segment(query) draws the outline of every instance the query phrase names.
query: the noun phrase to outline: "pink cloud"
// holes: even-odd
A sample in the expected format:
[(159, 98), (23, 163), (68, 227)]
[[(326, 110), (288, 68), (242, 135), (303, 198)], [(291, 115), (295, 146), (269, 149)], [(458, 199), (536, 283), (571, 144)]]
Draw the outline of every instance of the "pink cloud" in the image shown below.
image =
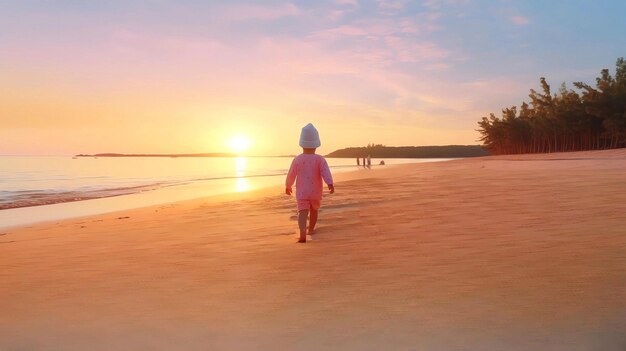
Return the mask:
[(326, 17), (332, 21), (336, 21), (342, 18), (344, 14), (344, 11), (340, 10), (332, 10), (334, 11), (330, 11), (330, 13)]
[(518, 25), (525, 25), (529, 23), (529, 19), (528, 18), (524, 16), (516, 15), (517, 16), (512, 16), (510, 19), (513, 24)]

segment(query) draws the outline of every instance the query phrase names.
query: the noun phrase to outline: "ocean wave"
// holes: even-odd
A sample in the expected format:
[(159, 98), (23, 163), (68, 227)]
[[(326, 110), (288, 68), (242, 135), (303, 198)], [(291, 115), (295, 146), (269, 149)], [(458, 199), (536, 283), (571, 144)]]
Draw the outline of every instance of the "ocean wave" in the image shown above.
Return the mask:
[(133, 194), (145, 191), (155, 190), (164, 186), (177, 185), (173, 183), (153, 183), (137, 186), (131, 186), (90, 190), (75, 190), (69, 191), (47, 190), (27, 190), (5, 191), (0, 192), (0, 210), (24, 207), (28, 207), (78, 201), (101, 198)]
[[(287, 174), (288, 169), (259, 169), (252, 171), (245, 171), (240, 174), (222, 174), (205, 177), (191, 177), (184, 179), (172, 179), (120, 178), (116, 179), (111, 177), (101, 175), (72, 177), (62, 176), (48, 176), (41, 180), (35, 179), (31, 184), (47, 183), (51, 181), (63, 181), (58, 183), (59, 187), (55, 189), (16, 189), (0, 191), (0, 210), (4, 210), (16, 208), (37, 206), (102, 198), (134, 194), (147, 191), (151, 191), (166, 187), (213, 181), (268, 177), (279, 177)], [(93, 180), (100, 179), (105, 180), (109, 183), (114, 180), (113, 184), (96, 184), (84, 185), (81, 181), (85, 179)], [(354, 169), (355, 165), (334, 165), (329, 168), (339, 171)], [(12, 179), (5, 176), (4, 180), (10, 184)], [(76, 185), (72, 184), (72, 180), (77, 181)]]
[(127, 195), (148, 191), (151, 191), (166, 187), (176, 186), (199, 182), (222, 180), (245, 178), (280, 176), (285, 175), (286, 171), (282, 172), (270, 172), (259, 174), (194, 178), (185, 180), (164, 181), (154, 182), (138, 185), (100, 188), (92, 186), (84, 187), (79, 187), (70, 190), (50, 189), (25, 189), (6, 191), (0, 191), (0, 210), (46, 205), (118, 196)]

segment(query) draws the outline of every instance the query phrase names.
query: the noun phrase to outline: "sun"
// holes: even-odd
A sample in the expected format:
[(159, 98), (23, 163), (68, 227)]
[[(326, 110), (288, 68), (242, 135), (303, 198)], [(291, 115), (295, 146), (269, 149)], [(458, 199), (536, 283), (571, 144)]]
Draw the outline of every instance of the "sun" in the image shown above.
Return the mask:
[(228, 143), (231, 150), (232, 151), (236, 153), (242, 153), (248, 151), (250, 147), (251, 143), (250, 139), (245, 136), (241, 135), (237, 135), (237, 136), (232, 137)]

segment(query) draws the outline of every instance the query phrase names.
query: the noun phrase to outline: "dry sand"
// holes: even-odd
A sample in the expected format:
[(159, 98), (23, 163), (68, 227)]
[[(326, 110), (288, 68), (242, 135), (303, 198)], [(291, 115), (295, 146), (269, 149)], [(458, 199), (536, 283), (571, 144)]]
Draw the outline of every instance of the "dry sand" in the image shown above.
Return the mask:
[(294, 199), (280, 194), (280, 189), (240, 199), (205, 199), (9, 230), (0, 235), (0, 350), (626, 350), (626, 150), (599, 152), (493, 157), (391, 167), (337, 180), (335, 195), (325, 197), (314, 241), (297, 245)]

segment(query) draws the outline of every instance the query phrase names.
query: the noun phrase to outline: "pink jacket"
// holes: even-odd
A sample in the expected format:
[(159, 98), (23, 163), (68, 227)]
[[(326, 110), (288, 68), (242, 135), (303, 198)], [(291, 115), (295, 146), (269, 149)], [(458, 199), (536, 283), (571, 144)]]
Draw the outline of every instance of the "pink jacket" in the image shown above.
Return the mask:
[(296, 198), (306, 200), (321, 200), (323, 188), (322, 179), (328, 185), (333, 183), (331, 172), (326, 161), (323, 156), (316, 154), (300, 154), (294, 158), (288, 172), (285, 184), (288, 189), (296, 182)]

